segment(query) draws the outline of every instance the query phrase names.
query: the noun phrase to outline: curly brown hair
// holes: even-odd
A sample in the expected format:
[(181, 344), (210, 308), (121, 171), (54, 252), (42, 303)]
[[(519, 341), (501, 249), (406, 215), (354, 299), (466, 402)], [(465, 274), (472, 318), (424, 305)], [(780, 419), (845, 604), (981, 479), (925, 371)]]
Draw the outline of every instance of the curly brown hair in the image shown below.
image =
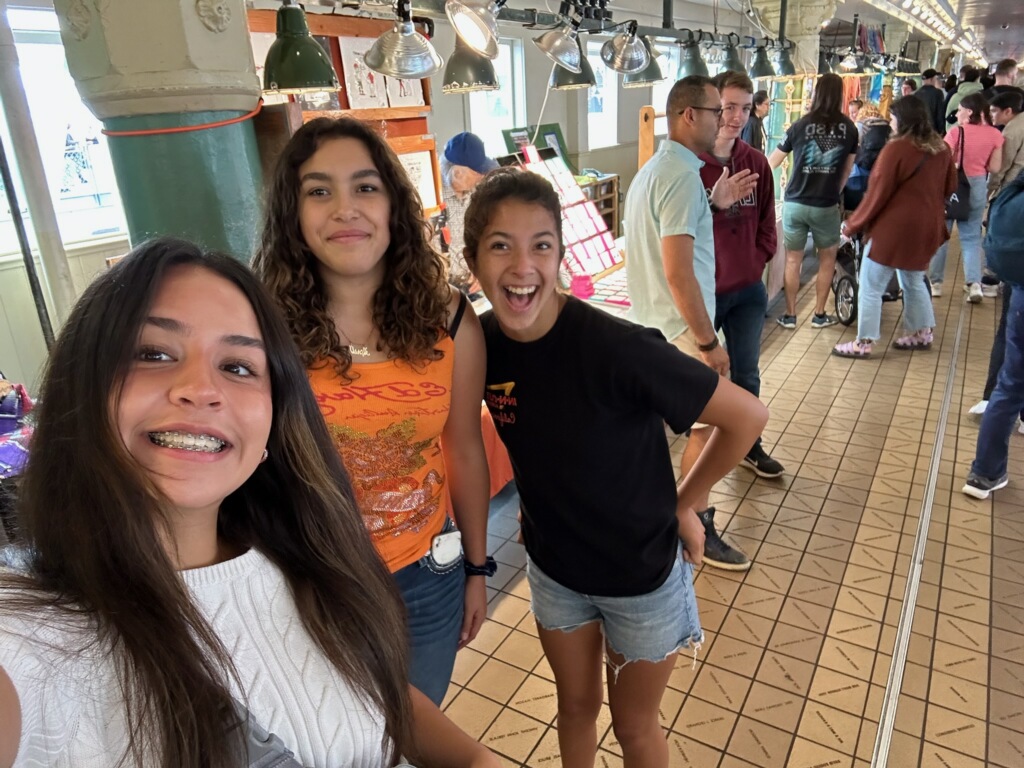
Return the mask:
[(385, 276), (373, 299), (373, 322), (388, 356), (419, 364), (439, 359), (444, 354), (435, 347), (446, 324), (450, 295), (443, 259), (429, 244), (429, 227), (423, 216), (421, 199), (392, 148), (369, 125), (350, 118), (317, 118), (304, 125), (293, 135), (279, 157), (267, 194), (265, 222), (261, 242), (252, 266), (279, 303), (307, 368), (331, 359), (339, 376), (350, 383), (352, 359), (348, 347), (342, 344), (328, 309), (328, 298), (316, 258), (302, 236), (299, 217), (300, 168), (327, 141), (346, 138), (356, 139), (366, 147), (387, 191), (390, 203), (390, 243), (384, 257)]

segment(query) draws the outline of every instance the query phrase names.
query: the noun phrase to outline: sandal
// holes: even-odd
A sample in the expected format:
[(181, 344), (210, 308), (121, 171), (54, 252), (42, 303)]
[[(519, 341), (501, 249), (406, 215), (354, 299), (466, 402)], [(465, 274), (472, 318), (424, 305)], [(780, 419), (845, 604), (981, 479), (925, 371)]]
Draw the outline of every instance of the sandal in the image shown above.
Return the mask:
[(915, 350), (927, 350), (931, 348), (933, 341), (933, 333), (931, 329), (923, 329), (913, 333), (896, 339), (893, 343), (893, 347), (898, 350), (910, 351)]
[(839, 357), (850, 358), (866, 358), (870, 357), (872, 349), (872, 342), (868, 341), (855, 340), (848, 342), (837, 344), (832, 350), (832, 354)]

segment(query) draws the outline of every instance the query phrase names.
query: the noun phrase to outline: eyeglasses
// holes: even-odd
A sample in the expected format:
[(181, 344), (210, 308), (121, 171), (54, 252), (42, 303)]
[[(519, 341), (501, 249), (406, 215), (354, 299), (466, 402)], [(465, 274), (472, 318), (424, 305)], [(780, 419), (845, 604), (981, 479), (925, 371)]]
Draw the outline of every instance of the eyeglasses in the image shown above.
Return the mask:
[[(722, 107), (713, 108), (705, 107), (691, 106), (693, 107), (688, 107), (696, 110), (707, 111), (714, 113), (720, 119), (724, 111)], [(683, 114), (685, 111), (685, 109), (679, 112), (678, 114)]]

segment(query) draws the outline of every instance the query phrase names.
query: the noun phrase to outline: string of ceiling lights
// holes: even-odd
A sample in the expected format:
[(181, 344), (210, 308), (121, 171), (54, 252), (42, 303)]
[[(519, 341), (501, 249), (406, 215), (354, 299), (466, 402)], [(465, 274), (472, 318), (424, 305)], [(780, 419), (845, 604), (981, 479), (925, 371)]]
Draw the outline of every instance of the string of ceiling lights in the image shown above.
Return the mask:
[(968, 56), (976, 60), (985, 68), (989, 65), (977, 41), (973, 29), (961, 27), (955, 12), (946, 0), (865, 0), (872, 6), (922, 32), (938, 42), (953, 47), (957, 52)]
[[(708, 74), (708, 58), (724, 70), (746, 71), (753, 80), (797, 78), (792, 58), (793, 42), (784, 38), (742, 38), (735, 33), (711, 32), (672, 27), (671, 3), (665, 4), (665, 17), (661, 28), (641, 28), (636, 20), (615, 23), (606, 0), (562, 0), (556, 15), (505, 8), (506, 0), (417, 0), (417, 13), (443, 12), (456, 33), (455, 48), (446, 66), (428, 38), (415, 27), (411, 0), (396, 0), (394, 27), (378, 37), (364, 58), (367, 68), (394, 78), (417, 79), (431, 76), (445, 67), (443, 90), (446, 95), (499, 88), (492, 61), (498, 56), (498, 19), (510, 20), (541, 31), (532, 41), (554, 64), (548, 86), (555, 91), (594, 87), (596, 78), (582, 46), (581, 34), (612, 35), (601, 47), (602, 64), (623, 76), (623, 88), (644, 87), (665, 79), (655, 41), (670, 40), (681, 46), (678, 77)], [(277, 37), (266, 58), (264, 90), (286, 93), (337, 90), (340, 86), (328, 55), (310, 35), (304, 12), (293, 0), (283, 0), (277, 14)], [(833, 71), (857, 76), (872, 67), (892, 72), (912, 64), (899, 57), (858, 53), (855, 43), (842, 58), (836, 49), (820, 49), (817, 74)], [(977, 47), (970, 29), (965, 32), (957, 50), (972, 56)], [(927, 3), (946, 16), (945, 0), (895, 0), (904, 3)], [(744, 67), (740, 49), (752, 50), (750, 67)], [(431, 19), (417, 19), (428, 24), (432, 33)], [(348, 2), (334, 4), (353, 8)], [(877, 4), (886, 0), (867, 0)]]

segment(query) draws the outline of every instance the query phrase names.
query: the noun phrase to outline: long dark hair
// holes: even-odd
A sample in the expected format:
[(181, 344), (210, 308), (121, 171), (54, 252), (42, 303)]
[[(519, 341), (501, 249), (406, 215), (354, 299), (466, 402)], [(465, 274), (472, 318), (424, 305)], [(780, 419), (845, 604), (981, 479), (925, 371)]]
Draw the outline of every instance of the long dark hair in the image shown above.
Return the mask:
[(988, 102), (981, 93), (973, 93), (964, 97), (960, 102), (960, 106), (970, 110), (971, 114), (969, 120), (970, 124), (975, 125), (983, 124), (988, 125), (992, 125), (991, 115)]
[(895, 101), (891, 108), (891, 114), (897, 119), (897, 128), (891, 140), (902, 139), (907, 139), (920, 149), (935, 154), (947, 148), (943, 138), (939, 136), (935, 130), (924, 103), (919, 97), (907, 97)]
[(252, 266), (280, 304), (306, 367), (332, 359), (339, 375), (346, 379), (352, 361), (347, 346), (342, 345), (327, 308), (328, 300), (315, 257), (301, 234), (299, 217), (300, 167), (327, 141), (344, 138), (356, 139), (366, 147), (387, 191), (390, 202), (390, 244), (385, 255), (385, 276), (373, 300), (373, 322), (389, 355), (414, 363), (439, 359), (442, 353), (435, 348), (441, 331), (445, 328), (450, 293), (441, 256), (428, 244), (429, 229), (423, 217), (421, 200), (397, 157), (386, 141), (365, 124), (353, 119), (316, 118), (295, 132), (279, 157), (269, 189), (262, 240)]
[(814, 87), (811, 106), (807, 116), (815, 123), (836, 124), (843, 119), (842, 105), (843, 101), (843, 81), (841, 77), (835, 74), (829, 73), (820, 77)]
[(195, 264), (239, 288), (252, 306), (264, 341), (274, 409), (266, 462), (220, 505), (219, 536), (238, 546), (255, 547), (284, 571), (304, 626), (329, 660), (363, 698), (383, 713), (387, 735), (383, 746), (389, 766), (409, 743), (404, 613), (392, 579), (375, 552), (353, 500), (351, 486), (330, 439), (292, 340), (269, 295), (247, 268), (230, 257), (205, 253), (183, 240), (161, 239), (142, 245), (92, 283), (75, 306), (51, 352), (42, 387), (31, 456), (21, 487), (17, 520), (32, 566), (26, 576), (3, 576), (0, 585), (21, 587), (0, 609), (14, 613), (47, 606), (70, 619), (85, 616), (99, 632), (92, 638), (112, 653), (125, 699), (129, 741), (125, 758), (140, 766), (158, 757), (163, 768), (236, 768), (241, 736), (228, 687), (235, 673), (229, 654), (193, 602), (160, 541), (168, 528), (169, 503), (126, 449), (115, 424), (120, 391), (152, 301), (169, 269)]

